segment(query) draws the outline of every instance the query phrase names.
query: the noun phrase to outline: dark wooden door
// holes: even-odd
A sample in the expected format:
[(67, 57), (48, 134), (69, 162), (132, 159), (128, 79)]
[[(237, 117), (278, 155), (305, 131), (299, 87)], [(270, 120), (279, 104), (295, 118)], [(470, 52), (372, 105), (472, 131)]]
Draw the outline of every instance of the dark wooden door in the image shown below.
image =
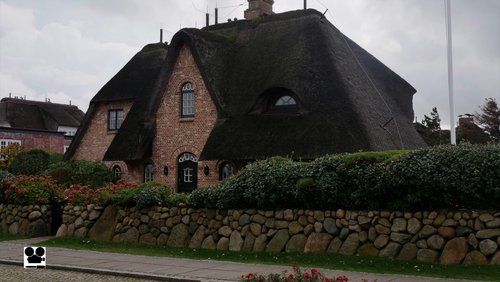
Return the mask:
[(197, 188), (197, 173), (198, 167), (197, 162), (190, 160), (185, 160), (178, 163), (178, 192), (187, 193), (191, 192)]

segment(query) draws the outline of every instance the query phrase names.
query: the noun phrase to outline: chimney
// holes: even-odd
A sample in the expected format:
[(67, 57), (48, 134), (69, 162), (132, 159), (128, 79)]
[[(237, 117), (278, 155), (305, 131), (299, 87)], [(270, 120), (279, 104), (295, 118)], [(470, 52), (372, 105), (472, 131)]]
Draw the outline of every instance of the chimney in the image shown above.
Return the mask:
[(270, 15), (274, 14), (272, 10), (272, 6), (274, 2), (273, 0), (248, 0), (249, 5), (248, 9), (244, 11), (244, 15), (245, 19), (250, 20), (252, 20), (262, 16)]

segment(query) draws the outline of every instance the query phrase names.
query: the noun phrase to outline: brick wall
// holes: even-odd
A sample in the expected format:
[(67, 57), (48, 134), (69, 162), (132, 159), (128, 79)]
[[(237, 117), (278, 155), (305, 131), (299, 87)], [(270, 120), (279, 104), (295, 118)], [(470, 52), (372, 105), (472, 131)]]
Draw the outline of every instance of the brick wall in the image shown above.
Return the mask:
[(94, 160), (102, 160), (106, 151), (116, 134), (116, 131), (108, 131), (108, 111), (112, 109), (123, 109), (125, 118), (132, 105), (132, 101), (127, 102), (118, 102), (103, 104), (99, 104), (93, 115), (92, 120), (88, 127), (75, 152), (74, 157), (75, 159)]
[(20, 140), (22, 148), (31, 149), (41, 149), (53, 152), (63, 153), (64, 151), (65, 139), (63, 133), (53, 132), (46, 132), (26, 130), (8, 129), (10, 130), (2, 130), (0, 133), (0, 139), (7, 139)]
[[(122, 102), (103, 103), (99, 104), (93, 115), (92, 120), (78, 146), (73, 157), (74, 159), (93, 160), (102, 160), (106, 151), (111, 143), (116, 134), (116, 131), (108, 131), (108, 111), (112, 109), (123, 109), (125, 118), (134, 102), (130, 101), (120, 101)], [(123, 178), (125, 180), (136, 180), (134, 179), (130, 179), (128, 175), (128, 169), (124, 162), (111, 162), (105, 162), (111, 168), (116, 165), (119, 165), (122, 170)]]
[[(182, 153), (189, 152), (199, 157), (217, 118), (217, 111), (205, 85), (200, 72), (188, 47), (184, 46), (181, 50), (156, 115), (156, 135), (153, 145), (152, 161), (154, 165), (154, 180), (164, 183), (177, 190), (177, 160)], [(195, 90), (195, 113), (194, 118), (181, 118), (180, 102), (182, 85), (191, 81)], [(198, 166), (198, 187), (203, 187), (218, 182), (218, 163), (214, 161), (199, 161)], [(207, 165), (210, 171), (208, 176), (204, 175), (203, 168)], [(164, 166), (168, 166), (168, 176), (164, 175)]]

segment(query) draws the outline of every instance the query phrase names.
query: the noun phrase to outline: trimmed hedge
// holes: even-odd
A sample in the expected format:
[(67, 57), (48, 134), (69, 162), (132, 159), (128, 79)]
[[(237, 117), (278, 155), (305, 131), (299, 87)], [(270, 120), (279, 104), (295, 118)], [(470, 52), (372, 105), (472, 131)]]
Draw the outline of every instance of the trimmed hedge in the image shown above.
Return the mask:
[(23, 151), (16, 155), (12, 161), (9, 171), (15, 175), (38, 175), (42, 173), (48, 166), (50, 161), (50, 154), (42, 150), (38, 149), (33, 149), (35, 150)]
[(340, 208), (351, 209), (385, 209), (414, 210), (448, 208), (497, 208), (500, 201), (500, 144), (480, 145), (464, 144), (456, 146), (449, 145), (433, 147), (412, 151), (363, 152), (351, 154), (329, 155), (310, 162), (296, 162), (282, 158), (273, 158), (253, 163), (249, 165), (237, 175), (212, 187), (194, 191), (189, 198), (189, 205), (198, 208), (253, 208), (266, 209), (289, 208), (334, 209)]
[(49, 175), (65, 187), (68, 187), (73, 184), (89, 185), (95, 188), (103, 186), (110, 182), (115, 181), (112, 171), (102, 162), (98, 161), (76, 160), (69, 161), (61, 161), (50, 165), (45, 172), (45, 174)]

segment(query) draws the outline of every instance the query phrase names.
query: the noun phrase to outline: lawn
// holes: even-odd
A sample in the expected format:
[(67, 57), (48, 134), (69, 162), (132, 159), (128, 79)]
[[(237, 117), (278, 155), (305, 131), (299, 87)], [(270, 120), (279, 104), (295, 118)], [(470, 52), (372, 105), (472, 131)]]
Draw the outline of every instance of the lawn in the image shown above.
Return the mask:
[(232, 261), (236, 262), (287, 265), (295, 263), (302, 267), (312, 267), (376, 273), (397, 274), (448, 278), (493, 281), (500, 281), (500, 266), (487, 265), (479, 266), (452, 265), (448, 266), (410, 261), (393, 260), (389, 258), (375, 257), (344, 256), (337, 254), (283, 253), (248, 252), (236, 252), (199, 249), (179, 248), (104, 242), (98, 242), (84, 239), (68, 238), (55, 238), (40, 243), (40, 245), (58, 247), (133, 254), (155, 256), (178, 257), (196, 259)]
[(26, 239), (27, 237), (15, 234), (4, 233), (0, 233), (0, 241), (14, 240), (21, 239)]

